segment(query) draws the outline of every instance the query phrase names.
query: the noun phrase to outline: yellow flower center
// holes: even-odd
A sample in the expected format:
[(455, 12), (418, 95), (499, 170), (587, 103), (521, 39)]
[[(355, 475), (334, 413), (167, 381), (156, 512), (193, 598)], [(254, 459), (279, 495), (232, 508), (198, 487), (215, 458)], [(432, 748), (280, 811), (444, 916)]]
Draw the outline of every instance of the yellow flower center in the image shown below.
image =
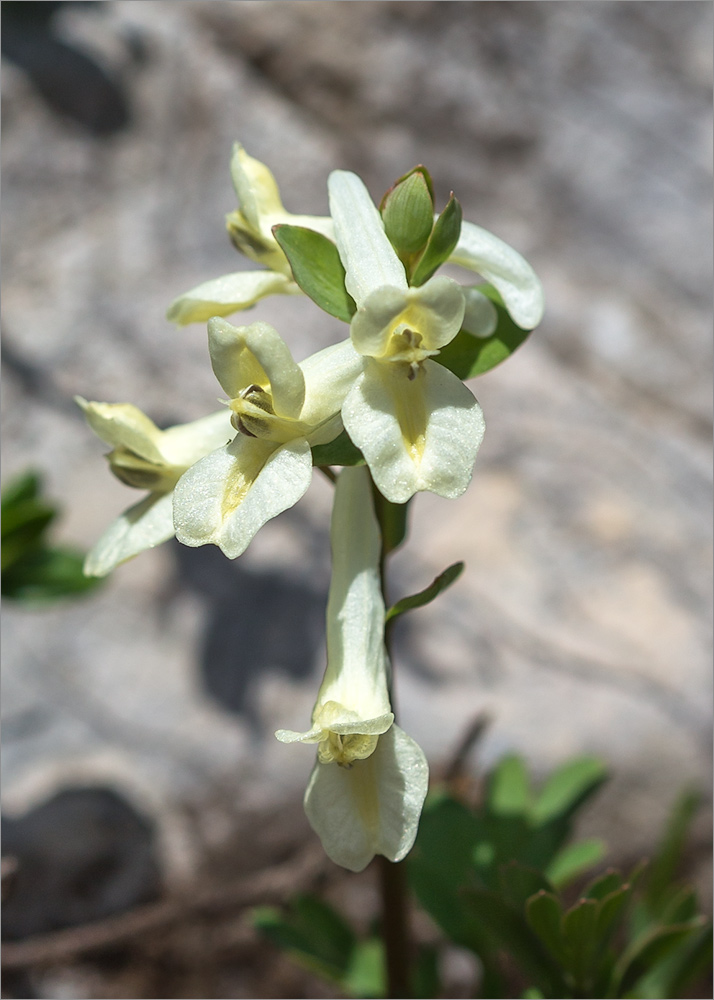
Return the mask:
[(230, 400), (229, 405), (232, 411), (231, 422), (235, 429), (246, 436), (282, 443), (304, 435), (305, 429), (301, 422), (287, 417), (281, 417), (275, 414), (272, 397), (269, 390), (257, 384), (252, 384), (247, 387), (234, 399)]
[(375, 735), (359, 734), (359, 733), (343, 735), (328, 731), (323, 731), (323, 737), (318, 746), (318, 758), (321, 763), (330, 763), (334, 762), (343, 767), (350, 768), (355, 760), (360, 760), (369, 757), (376, 748), (379, 737)]

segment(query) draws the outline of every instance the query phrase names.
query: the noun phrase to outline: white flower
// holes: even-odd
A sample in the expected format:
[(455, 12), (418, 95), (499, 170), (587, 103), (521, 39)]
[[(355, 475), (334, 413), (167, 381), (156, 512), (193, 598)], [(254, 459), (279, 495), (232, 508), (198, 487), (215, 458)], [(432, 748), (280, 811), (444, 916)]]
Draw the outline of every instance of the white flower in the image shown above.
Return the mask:
[(350, 172), (334, 171), (329, 178), (330, 203), (337, 245), (346, 273), (346, 286), (359, 308), (351, 322), (351, 337), (356, 350), (366, 357), (364, 372), (346, 398), (342, 413), (347, 434), (362, 451), (378, 488), (389, 501), (403, 504), (418, 491), (428, 490), (450, 498), (460, 495), (468, 485), (484, 431), (483, 413), (473, 395), (454, 374), (430, 359), (459, 333), (467, 301), (459, 284), (443, 276), (433, 277), (420, 287), (409, 288), (403, 266), (387, 238), (381, 218), (360, 178)]
[(309, 486), (312, 473), (311, 445), (330, 442), (342, 429), (340, 409), (347, 392), (362, 367), (362, 360), (348, 340), (319, 352), (298, 365), (275, 328), (260, 322), (238, 328), (216, 317), (208, 323), (209, 348), (213, 370), (227, 395), (231, 422), (238, 433), (233, 441), (197, 462), (180, 478), (174, 493), (174, 521), (178, 540), (190, 547), (214, 543), (231, 559), (241, 554), (264, 523), (297, 502)]
[(177, 481), (192, 464), (232, 437), (235, 432), (230, 423), (230, 415), (224, 410), (190, 423), (161, 430), (138, 408), (130, 404), (112, 404), (88, 401), (76, 396), (91, 428), (112, 450), (107, 456), (112, 472), (125, 484), (148, 491), (148, 495), (115, 520), (88, 554), (83, 568), (87, 576), (104, 576), (117, 566), (145, 549), (153, 547), (173, 537), (172, 494)]
[(225, 316), (253, 305), (270, 294), (302, 294), (292, 275), (290, 265), (272, 233), (272, 227), (279, 224), (302, 226), (332, 237), (333, 227), (331, 218), (297, 215), (287, 212), (283, 206), (275, 178), (266, 166), (248, 155), (240, 144), (235, 143), (231, 161), (231, 173), (240, 208), (227, 216), (226, 223), (230, 237), (237, 249), (254, 261), (265, 266), (267, 270), (234, 272), (203, 283), (180, 296), (169, 307), (166, 318), (180, 325), (205, 321), (214, 316)]
[(312, 727), (304, 733), (280, 730), (275, 734), (281, 742), (317, 743), (318, 756), (305, 796), (306, 814), (331, 860), (353, 871), (361, 871), (377, 853), (397, 862), (404, 858), (413, 845), (428, 784), (428, 768), (423, 752), (411, 738), (393, 723), (388, 688), (389, 665), (384, 644), (384, 609), (379, 576), (381, 537), (374, 512), (369, 475), (363, 466), (342, 470), (336, 485), (331, 534), (333, 558), (333, 572), (327, 611), (327, 666), (312, 717)]

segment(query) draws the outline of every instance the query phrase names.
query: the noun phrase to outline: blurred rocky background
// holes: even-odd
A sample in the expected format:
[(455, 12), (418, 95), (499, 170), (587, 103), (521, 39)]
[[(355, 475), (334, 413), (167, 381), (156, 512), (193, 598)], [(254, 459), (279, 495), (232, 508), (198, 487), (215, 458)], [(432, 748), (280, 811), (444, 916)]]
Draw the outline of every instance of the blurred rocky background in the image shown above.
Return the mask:
[[(587, 831), (607, 838), (614, 862), (647, 853), (673, 799), (685, 784), (709, 788), (711, 545), (711, 4), (700, 2), (166, 2), (117, 0), (103, 3), (3, 3), (3, 478), (37, 468), (63, 509), (58, 537), (87, 549), (135, 496), (113, 479), (71, 396), (137, 404), (163, 426), (214, 411), (220, 391), (208, 363), (204, 327), (173, 329), (163, 316), (172, 297), (202, 281), (246, 265), (228, 243), (222, 217), (236, 206), (227, 166), (234, 139), (272, 167), (291, 211), (325, 214), (327, 175), (335, 166), (359, 171), (375, 197), (419, 161), (433, 172), (440, 206), (454, 190), (468, 218), (499, 234), (529, 259), (546, 285), (547, 311), (543, 325), (509, 362), (473, 384), (489, 426), (470, 491), (455, 503), (424, 494), (415, 503), (411, 542), (394, 560), (394, 597), (419, 589), (450, 562), (466, 559), (464, 578), (429, 609), (403, 621), (397, 648), (399, 710), (404, 727), (422, 744), (438, 772), (480, 712), (491, 720), (470, 761), (475, 774), (512, 748), (525, 753), (538, 774), (576, 752), (603, 755), (614, 777), (589, 814)], [(264, 528), (241, 560), (230, 563), (217, 551), (167, 544), (120, 568), (95, 595), (46, 610), (13, 605), (5, 610), (3, 778), (8, 848), (17, 861), (5, 933), (15, 939), (105, 917), (213, 875), (268, 873), (253, 902), (295, 888), (307, 869), (270, 875), (301, 842), (315, 871), (314, 841), (299, 806), (313, 753), (276, 744), (272, 730), (304, 726), (324, 663), (322, 627), (329, 572), (329, 485), (317, 479), (301, 504)], [(246, 925), (229, 924), (222, 939), (228, 963), (196, 971), (196, 941), (172, 943), (177, 982), (151, 979), (166, 958), (155, 941), (142, 962), (103, 968), (57, 960), (8, 979), (8, 996), (318, 996), (320, 987), (293, 981), (286, 965), (261, 960)], [(300, 298), (262, 302), (250, 316), (275, 323), (299, 359), (345, 335), (345, 328)], [(700, 817), (693, 874), (705, 886), (706, 817)]]

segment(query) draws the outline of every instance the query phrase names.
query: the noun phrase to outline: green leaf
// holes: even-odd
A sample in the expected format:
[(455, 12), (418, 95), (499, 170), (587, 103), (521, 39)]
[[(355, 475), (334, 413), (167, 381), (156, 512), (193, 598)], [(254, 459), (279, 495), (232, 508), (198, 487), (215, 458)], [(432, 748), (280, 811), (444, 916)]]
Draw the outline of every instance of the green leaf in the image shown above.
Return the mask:
[(488, 782), (487, 801), (490, 811), (502, 815), (524, 815), (528, 812), (531, 801), (531, 796), (529, 778), (523, 759), (515, 755), (508, 755), (501, 760), (491, 775)]
[(407, 257), (420, 252), (425, 248), (434, 224), (433, 217), (434, 209), (432, 196), (421, 167), (417, 167), (397, 182), (384, 198), (382, 204), (382, 215), (387, 236), (400, 257)]
[(653, 969), (638, 981), (637, 990), (639, 997), (668, 999), (667, 998), (684, 996), (691, 984), (710, 976), (712, 964), (712, 925), (706, 922), (699, 931), (694, 933), (661, 962), (656, 964)]
[(29, 499), (21, 501), (6, 509), (2, 516), (2, 553), (1, 564), (3, 572), (41, 545), (43, 536), (56, 515), (56, 511), (38, 499)]
[(365, 941), (360, 941), (356, 943), (348, 966), (341, 980), (342, 987), (348, 992), (357, 997), (366, 998), (378, 998), (386, 996), (386, 966), (383, 940), (372, 938)]
[(403, 598), (394, 604), (385, 614), (385, 623), (406, 612), (429, 604), (442, 592), (448, 588), (461, 574), (464, 568), (464, 562), (457, 562), (449, 567), (436, 577), (428, 587), (416, 594)]
[(312, 447), (312, 458), (313, 466), (355, 466), (364, 464), (364, 459), (360, 450), (353, 443), (344, 429), (340, 434), (329, 443)]
[(497, 313), (497, 323), (495, 331), (489, 336), (484, 338), (476, 337), (463, 328), (450, 343), (445, 346), (434, 359), (462, 379), (472, 378), (487, 372), (505, 360), (527, 339), (531, 332), (520, 328), (514, 323), (505, 307), (499, 294), (493, 286), (486, 284), (478, 285), (478, 290), (492, 301)]
[(693, 819), (701, 803), (701, 796), (696, 790), (685, 790), (677, 800), (671, 812), (660, 844), (654, 858), (651, 862), (648, 874), (645, 900), (648, 907), (652, 912), (657, 912), (662, 905), (668, 888), (674, 879), (682, 855), (685, 842)]
[(598, 942), (595, 932), (599, 905), (597, 901), (592, 899), (581, 899), (565, 913), (562, 922), (562, 932), (565, 951), (565, 963), (577, 983), (583, 988), (586, 984), (594, 963)]
[(84, 555), (73, 550), (62, 548), (48, 548), (42, 547), (26, 554), (5, 572), (2, 577), (2, 594), (10, 598), (27, 602), (43, 603), (60, 598), (76, 596), (90, 591), (104, 582), (101, 578), (86, 577), (83, 572)]
[(292, 954), (295, 959), (326, 977), (341, 982), (349, 970), (356, 944), (354, 933), (338, 912), (311, 894), (297, 896), (291, 901), (289, 910), (285, 915), (278, 909), (271, 907), (258, 908), (253, 914), (253, 925), (275, 945)]
[(516, 860), (512, 860), (506, 864), (499, 867), (498, 876), (501, 892), (504, 899), (517, 909), (521, 910), (529, 898), (541, 891), (552, 892), (552, 886), (544, 875), (536, 870), (520, 864)]
[(556, 888), (562, 888), (600, 861), (606, 853), (606, 844), (597, 837), (569, 844), (559, 851), (546, 868), (546, 874)]
[(707, 921), (702, 917), (680, 924), (666, 927), (658, 926), (641, 936), (627, 948), (618, 962), (615, 970), (616, 996), (621, 997), (627, 996), (640, 978), (646, 974), (659, 962), (674, 951), (680, 944), (701, 931)]
[(543, 824), (555, 818), (566, 818), (572, 815), (580, 805), (596, 791), (606, 779), (607, 773), (604, 763), (596, 757), (581, 757), (568, 762), (551, 775), (546, 781), (537, 798), (532, 811), (532, 818), (535, 824)]
[(591, 882), (586, 885), (581, 894), (585, 898), (590, 898), (600, 900), (611, 893), (621, 888), (624, 880), (622, 874), (618, 871), (614, 869), (608, 869), (606, 872), (594, 878)]
[(630, 899), (632, 894), (632, 887), (628, 882), (605, 896), (599, 902), (596, 931), (597, 937), (604, 945), (615, 929), (618, 921)]
[[(439, 973), (438, 960), (439, 956), (436, 948), (431, 946), (422, 946), (419, 951), (412, 975), (412, 996), (430, 1000), (430, 998), (438, 998), (442, 993)], [(382, 995), (386, 997), (386, 990)]]
[(356, 305), (345, 287), (345, 272), (336, 245), (321, 234), (303, 227), (282, 224), (273, 227), (273, 234), (289, 261), (295, 280), (300, 287), (320, 308), (340, 320), (349, 323), (356, 310)]
[(36, 498), (39, 494), (41, 489), (41, 482), (39, 473), (31, 471), (16, 477), (3, 487), (0, 507), (4, 518), (8, 509), (24, 501)]
[(441, 265), (446, 262), (457, 245), (460, 235), (462, 220), (462, 207), (452, 194), (445, 208), (435, 222), (426, 247), (414, 270), (410, 282), (412, 286), (419, 286), (425, 283)]
[(564, 956), (564, 944), (562, 932), (562, 912), (560, 904), (553, 892), (540, 891), (526, 902), (526, 917), (529, 924), (556, 960), (562, 963)]

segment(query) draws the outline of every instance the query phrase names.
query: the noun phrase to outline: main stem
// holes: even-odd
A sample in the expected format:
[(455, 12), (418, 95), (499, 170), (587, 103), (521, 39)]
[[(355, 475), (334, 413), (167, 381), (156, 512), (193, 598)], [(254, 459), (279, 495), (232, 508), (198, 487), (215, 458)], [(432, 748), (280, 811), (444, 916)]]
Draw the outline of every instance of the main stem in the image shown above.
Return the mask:
[[(408, 904), (408, 893), (405, 868), (402, 863), (395, 863), (380, 855), (377, 860), (382, 901), (382, 931), (385, 949), (387, 981), (387, 996), (396, 1000), (411, 997), (410, 980), (411, 956)], [(385, 607), (389, 607), (386, 584), (386, 561), (388, 556), (386, 522), (389, 516), (387, 502), (378, 494), (375, 487), (375, 507), (382, 535), (382, 551), (380, 561), (380, 578)], [(385, 626), (384, 640), (390, 665), (389, 690), (392, 711), (396, 718), (391, 642), (391, 622)]]

